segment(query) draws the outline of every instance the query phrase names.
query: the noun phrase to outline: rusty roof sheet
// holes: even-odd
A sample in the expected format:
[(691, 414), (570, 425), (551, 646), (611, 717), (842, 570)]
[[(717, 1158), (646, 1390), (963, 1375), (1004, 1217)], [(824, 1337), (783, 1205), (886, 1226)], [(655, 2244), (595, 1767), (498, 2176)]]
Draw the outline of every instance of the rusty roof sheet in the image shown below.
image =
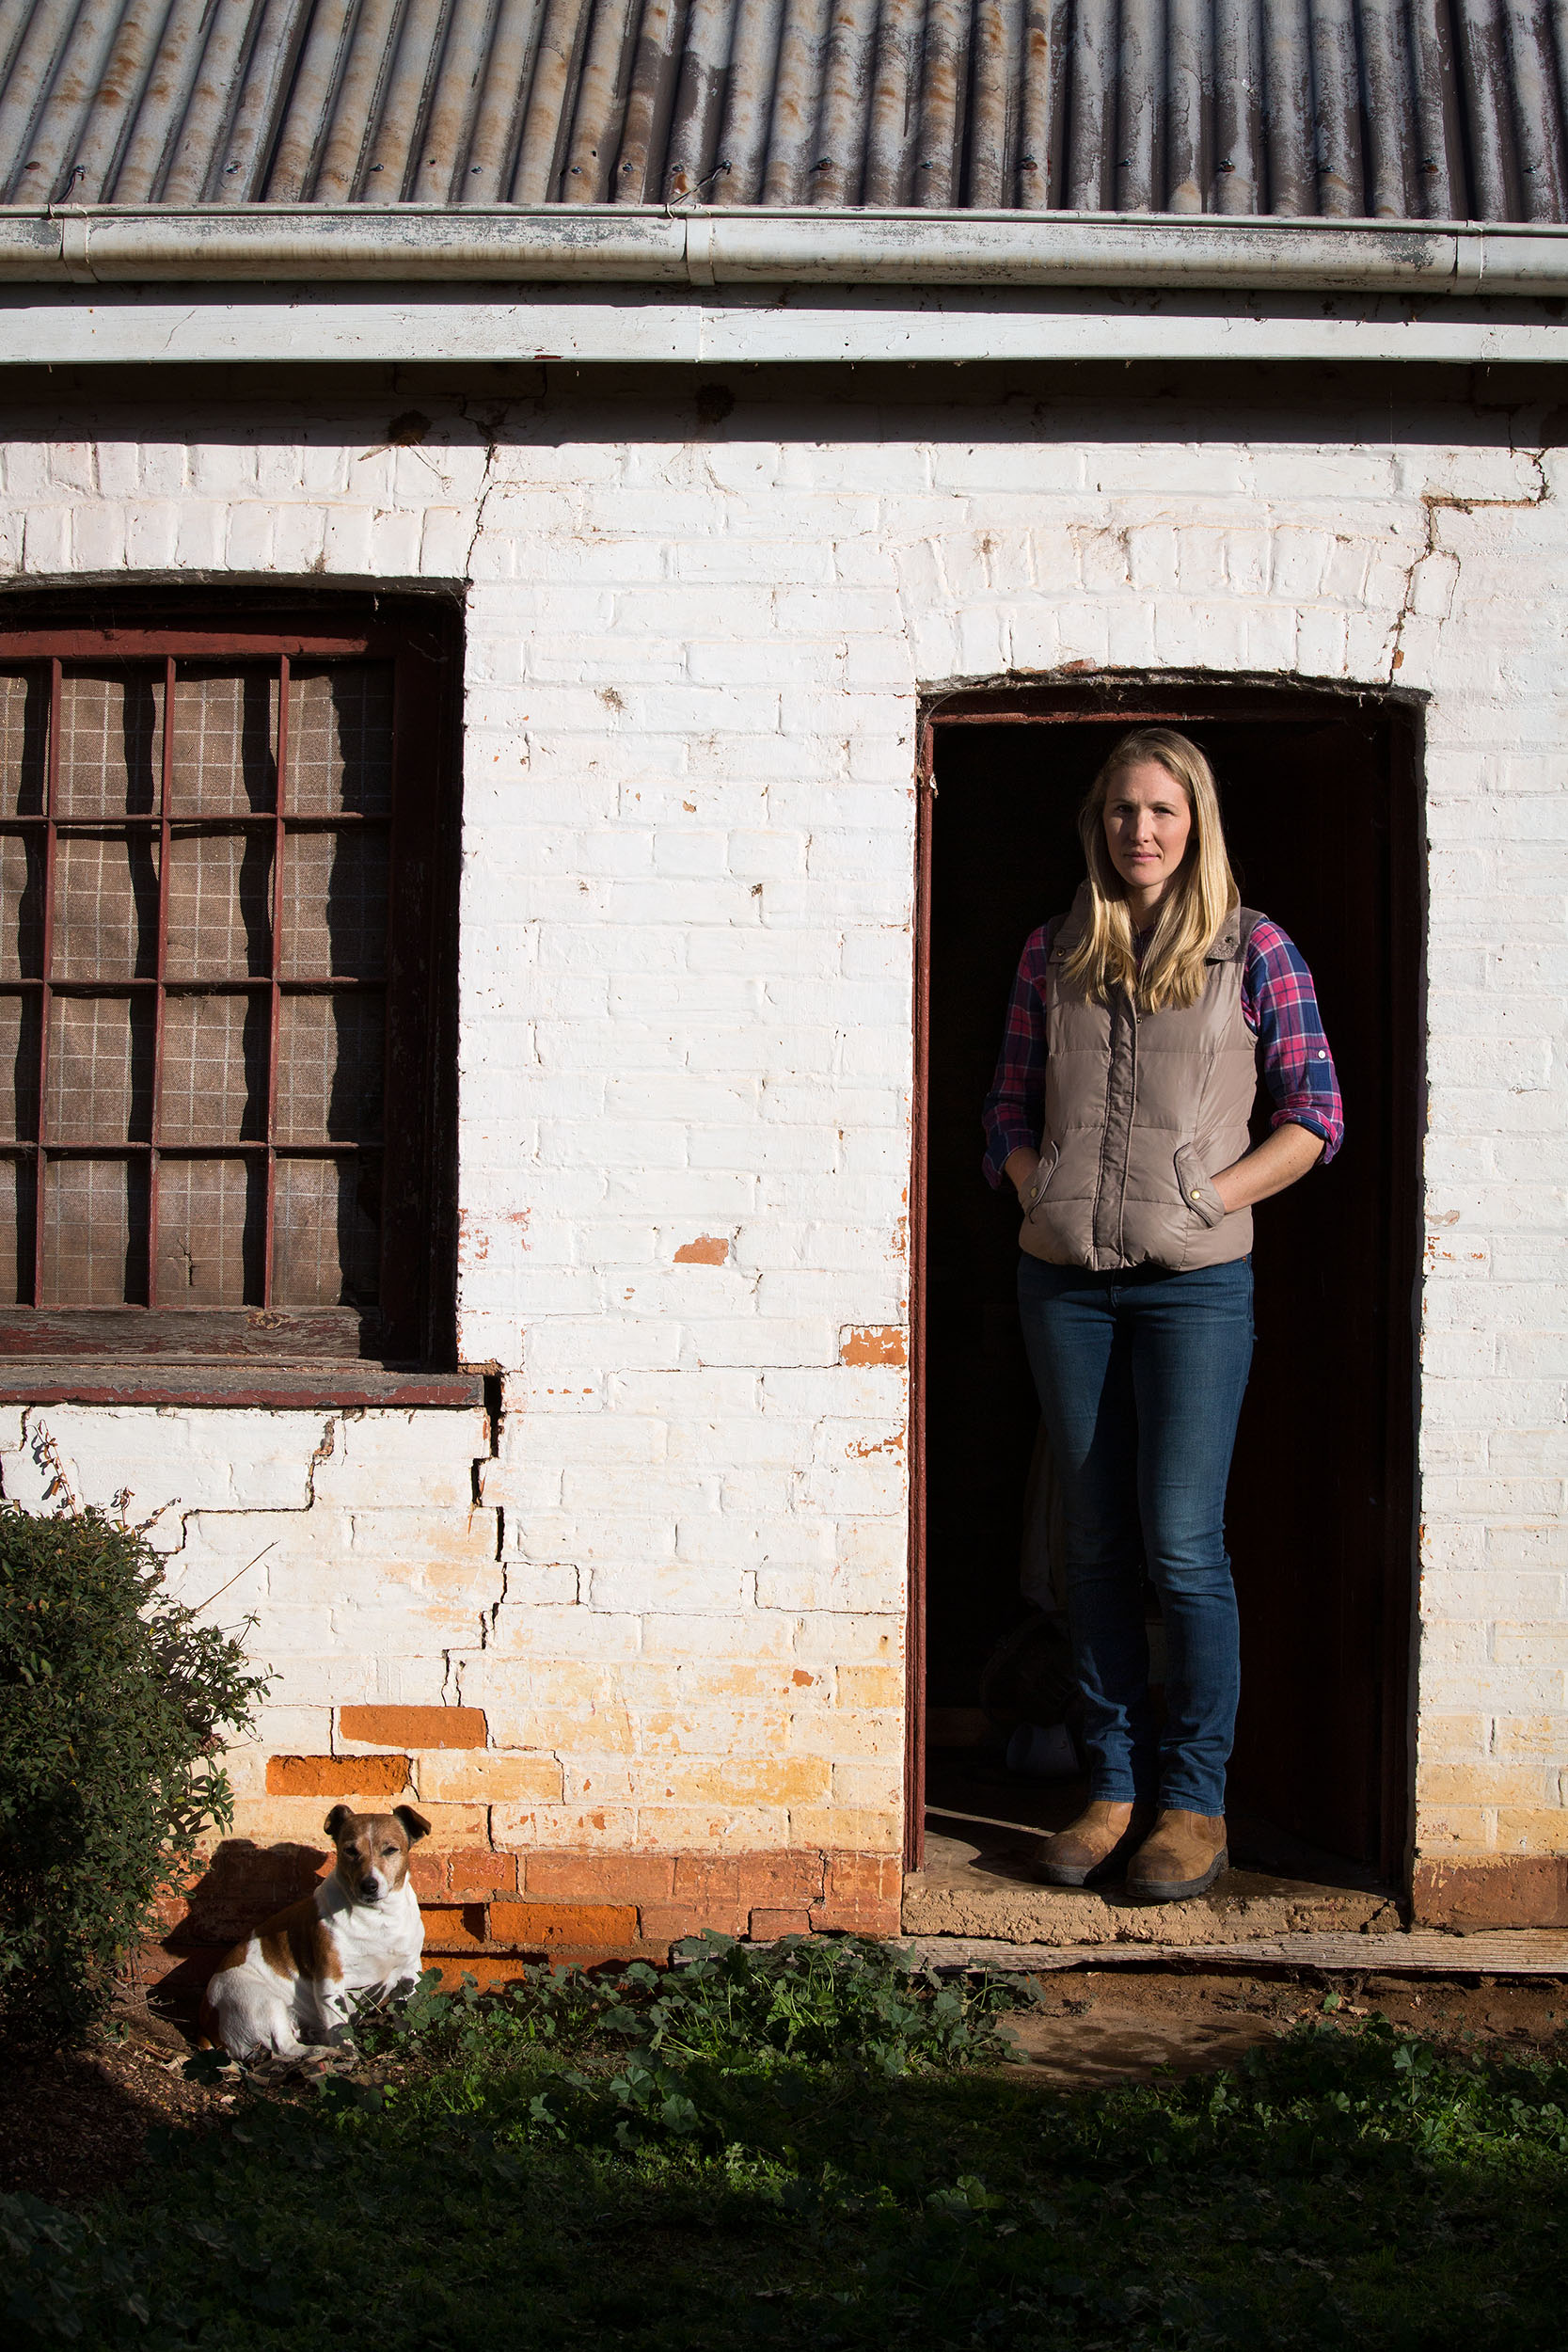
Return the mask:
[(1568, 0), (0, 0), (0, 202), (7, 204), (463, 206), (668, 203), (1562, 222), (1567, 190)]

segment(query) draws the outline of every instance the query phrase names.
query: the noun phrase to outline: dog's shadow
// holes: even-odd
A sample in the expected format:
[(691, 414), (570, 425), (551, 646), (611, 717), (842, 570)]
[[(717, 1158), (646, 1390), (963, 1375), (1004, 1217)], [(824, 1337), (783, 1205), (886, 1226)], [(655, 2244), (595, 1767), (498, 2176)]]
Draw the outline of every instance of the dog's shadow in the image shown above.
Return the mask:
[(310, 1892), (335, 1858), (329, 1849), (294, 1844), (261, 1847), (247, 1838), (232, 1838), (219, 1843), (199, 1878), (183, 1890), (177, 1917), (158, 1943), (169, 1964), (160, 1969), (148, 1995), (155, 2011), (188, 2026), (195, 2019), (206, 1983), (219, 1959), (261, 1922)]

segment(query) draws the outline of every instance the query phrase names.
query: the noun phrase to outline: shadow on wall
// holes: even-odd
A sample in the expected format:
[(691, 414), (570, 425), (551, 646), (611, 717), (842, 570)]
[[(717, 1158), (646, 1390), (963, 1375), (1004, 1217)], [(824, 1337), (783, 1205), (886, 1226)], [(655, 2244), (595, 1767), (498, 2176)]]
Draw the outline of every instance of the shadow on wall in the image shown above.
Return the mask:
[(245, 1838), (225, 1839), (214, 1851), (199, 1878), (165, 1899), (166, 1933), (142, 1948), (140, 1963), (143, 1979), (164, 2010), (194, 2011), (214, 1967), (227, 1950), (277, 1911), (311, 1893), (334, 1857), (328, 1849), (288, 1844), (263, 1848)]

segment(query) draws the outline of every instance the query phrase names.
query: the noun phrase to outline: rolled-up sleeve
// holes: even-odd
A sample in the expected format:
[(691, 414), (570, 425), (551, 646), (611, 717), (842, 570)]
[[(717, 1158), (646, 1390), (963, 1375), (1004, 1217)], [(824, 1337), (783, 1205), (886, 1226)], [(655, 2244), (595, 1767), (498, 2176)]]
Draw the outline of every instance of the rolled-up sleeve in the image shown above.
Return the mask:
[(1012, 988), (994, 1080), (982, 1113), (987, 1145), (982, 1166), (992, 1189), (1001, 1187), (1006, 1160), (1021, 1145), (1038, 1150), (1043, 1120), (1046, 1057), (1045, 977), (1054, 923), (1047, 923), (1032, 933), (1024, 947)]
[(1323, 1025), (1310, 969), (1293, 943), (1278, 926), (1263, 918), (1255, 925), (1248, 945), (1243, 975), (1243, 1012), (1259, 1040), (1263, 1079), (1275, 1104), (1273, 1126), (1297, 1122), (1323, 1139), (1323, 1165), (1336, 1156), (1343, 1138), (1343, 1111), (1337, 1072)]

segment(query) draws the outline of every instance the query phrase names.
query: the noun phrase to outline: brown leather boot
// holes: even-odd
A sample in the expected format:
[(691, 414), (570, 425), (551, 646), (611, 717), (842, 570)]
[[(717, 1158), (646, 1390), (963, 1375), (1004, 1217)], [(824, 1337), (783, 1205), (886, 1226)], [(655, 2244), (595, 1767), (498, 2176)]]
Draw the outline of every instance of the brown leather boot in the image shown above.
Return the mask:
[(1077, 1888), (1112, 1875), (1147, 1831), (1151, 1809), (1147, 1805), (1094, 1800), (1069, 1826), (1042, 1839), (1037, 1866), (1037, 1875), (1048, 1884)]
[(1126, 1876), (1127, 1892), (1148, 1901), (1180, 1901), (1204, 1893), (1228, 1866), (1225, 1816), (1212, 1817), (1182, 1809), (1161, 1809), (1151, 1832), (1130, 1862)]

